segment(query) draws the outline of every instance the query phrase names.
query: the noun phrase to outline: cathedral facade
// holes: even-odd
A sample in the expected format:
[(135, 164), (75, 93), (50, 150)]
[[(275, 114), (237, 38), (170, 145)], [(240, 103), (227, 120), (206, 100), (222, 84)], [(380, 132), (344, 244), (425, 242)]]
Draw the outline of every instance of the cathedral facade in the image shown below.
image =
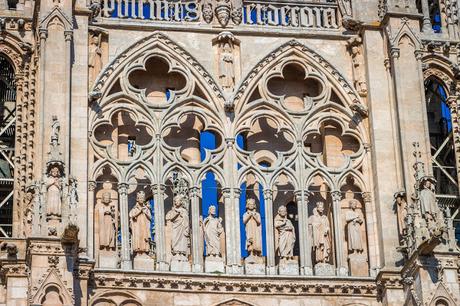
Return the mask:
[(94, 306), (187, 305), (191, 306), (404, 305), (452, 306), (460, 304), (459, 256), (460, 218), (459, 174), (460, 158), (459, 104), (460, 100), (460, 0), (0, 0), (0, 305), (89, 305)]

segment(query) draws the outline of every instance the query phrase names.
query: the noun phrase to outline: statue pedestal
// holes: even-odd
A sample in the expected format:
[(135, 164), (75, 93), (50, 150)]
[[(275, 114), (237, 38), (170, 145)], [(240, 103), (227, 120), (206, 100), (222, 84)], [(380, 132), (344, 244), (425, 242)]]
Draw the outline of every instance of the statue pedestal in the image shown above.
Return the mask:
[(335, 276), (335, 267), (327, 263), (317, 263), (314, 268), (316, 277), (317, 276)]
[(265, 258), (263, 257), (253, 256), (251, 255), (245, 258), (245, 270), (246, 274), (251, 275), (266, 275)]
[(299, 275), (299, 266), (296, 260), (290, 259), (280, 259), (279, 265), (278, 267), (280, 276), (281, 275)]
[(191, 272), (191, 265), (187, 258), (184, 256), (177, 255), (172, 258), (170, 266), (170, 271), (177, 272)]
[(118, 257), (115, 251), (107, 250), (100, 250), (99, 253), (99, 267), (104, 268), (117, 268), (118, 262)]
[(224, 262), (222, 258), (223, 257), (211, 256), (210, 256), (205, 258), (205, 272), (208, 273), (225, 273), (225, 269)]
[(144, 270), (153, 271), (155, 268), (155, 260), (151, 257), (144, 253), (140, 254), (137, 254), (134, 258), (133, 262), (133, 266), (134, 270)]
[(348, 256), (348, 260), (350, 269), (351, 276), (369, 276), (367, 258), (365, 254), (353, 253)]

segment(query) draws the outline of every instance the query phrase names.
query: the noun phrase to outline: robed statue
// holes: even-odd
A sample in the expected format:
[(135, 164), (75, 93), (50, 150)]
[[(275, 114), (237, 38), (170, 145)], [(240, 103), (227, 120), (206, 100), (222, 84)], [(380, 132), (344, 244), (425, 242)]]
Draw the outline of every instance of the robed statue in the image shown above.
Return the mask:
[(46, 186), (47, 192), (46, 196), (47, 198), (46, 215), (50, 217), (54, 216), (55, 217), (61, 217), (62, 201), (62, 187), (63, 187), (61, 171), (58, 166), (52, 166), (49, 171), (49, 173), (46, 179)]
[(223, 251), (225, 244), (225, 236), (224, 229), (222, 223), (222, 218), (216, 216), (216, 206), (211, 205), (208, 210), (208, 216), (203, 220), (206, 249), (206, 256), (222, 257)]
[(296, 239), (295, 229), (291, 221), (287, 217), (287, 208), (283, 205), (278, 208), (278, 213), (275, 217), (274, 221), (275, 233), (275, 249), (279, 257), (285, 259), (289, 259), (293, 258), (293, 252)]
[(310, 229), (312, 245), (312, 250), (314, 254), (315, 263), (325, 263), (329, 262), (330, 255), (331, 249), (331, 230), (329, 221), (328, 217), (324, 214), (324, 202), (318, 202), (313, 210), (313, 215), (309, 217), (309, 222), (308, 222)]
[(171, 242), (170, 240), (171, 250), (171, 254), (174, 256), (184, 257), (188, 256), (189, 252), (190, 240), (190, 230), (189, 213), (186, 208), (186, 200), (185, 196), (181, 195), (176, 195), (173, 200), (173, 207), (166, 215), (167, 226), (170, 228)]
[(99, 245), (100, 249), (111, 250), (115, 250), (116, 234), (116, 218), (115, 207), (112, 203), (111, 195), (109, 191), (107, 191), (102, 194), (101, 203), (97, 211), (98, 215), (99, 235)]
[(428, 220), (435, 220), (436, 216), (440, 212), (434, 191), (434, 187), (430, 178), (425, 178), (422, 182), (422, 189), (420, 192), (420, 207), (422, 215)]
[(256, 210), (256, 205), (254, 199), (248, 199), (246, 205), (246, 211), (243, 216), (243, 223), (245, 224), (246, 240), (246, 249), (250, 256), (254, 256), (256, 257), (261, 256), (262, 252), (262, 241), (261, 222), (261, 218), (260, 214)]
[(359, 253), (363, 252), (363, 247), (362, 234), (361, 228), (364, 222), (362, 215), (357, 209), (358, 201), (353, 199), (349, 202), (350, 210), (346, 212), (347, 231), (347, 235), (348, 249), (351, 253)]
[(140, 254), (144, 253), (148, 254), (150, 251), (151, 231), (150, 227), (152, 218), (150, 209), (146, 204), (145, 198), (145, 194), (143, 191), (139, 191), (136, 196), (136, 204), (131, 210), (129, 214), (131, 231), (132, 249), (135, 254)]

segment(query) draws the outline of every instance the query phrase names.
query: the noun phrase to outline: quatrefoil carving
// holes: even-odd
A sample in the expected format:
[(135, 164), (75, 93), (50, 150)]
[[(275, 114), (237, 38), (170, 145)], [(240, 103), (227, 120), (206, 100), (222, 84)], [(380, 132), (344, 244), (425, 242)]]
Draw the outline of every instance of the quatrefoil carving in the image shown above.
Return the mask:
[(101, 146), (106, 148), (109, 155), (119, 160), (128, 160), (137, 156), (141, 153), (142, 147), (144, 147), (151, 143), (153, 139), (153, 131), (148, 127), (146, 123), (137, 121), (137, 117), (126, 111), (118, 111), (113, 114), (110, 119), (110, 123), (103, 123), (96, 127), (94, 131), (94, 135), (96, 140)]
[(203, 156), (202, 147), (204, 144), (200, 143), (202, 137), (201, 136), (203, 132), (211, 132), (215, 137), (215, 143), (212, 145), (217, 149), (221, 143), (221, 137), (216, 133), (206, 128), (205, 120), (196, 114), (190, 113), (181, 115), (177, 123), (167, 128), (163, 136), (164, 141), (166, 145), (172, 148), (179, 148), (180, 157), (187, 162), (194, 165), (200, 164), (201, 162), (206, 160), (207, 156)]
[(361, 147), (360, 140), (356, 136), (351, 133), (344, 132), (340, 124), (334, 121), (324, 121), (321, 122), (318, 130), (314, 130), (307, 133), (304, 143), (307, 153), (317, 157), (320, 163), (330, 168), (340, 169), (346, 167), (350, 160), (352, 158), (356, 157)]
[(308, 111), (313, 107), (314, 103), (324, 97), (325, 89), (323, 84), (318, 77), (308, 72), (305, 67), (292, 63), (291, 63), (284, 66), (280, 75), (276, 75), (270, 78), (267, 83), (267, 89), (272, 96), (279, 98), (282, 104), (287, 110), (297, 112)]
[(155, 104), (164, 104), (172, 101), (176, 93), (182, 90), (186, 85), (186, 79), (182, 73), (171, 69), (171, 68), (167, 61), (159, 57), (151, 57), (146, 60), (145, 65), (141, 68), (136, 69), (130, 72), (128, 76), (129, 83), (133, 87), (134, 91), (140, 91), (144, 96), (148, 102)]
[(293, 147), (293, 136), (288, 132), (286, 128), (281, 128), (281, 123), (269, 117), (260, 117), (254, 120), (253, 120), (249, 128), (241, 133), (241, 134), (245, 136), (245, 144), (243, 149), (250, 152), (253, 158), (256, 163), (265, 167), (272, 167), (279, 158), (279, 155), (290, 151)]

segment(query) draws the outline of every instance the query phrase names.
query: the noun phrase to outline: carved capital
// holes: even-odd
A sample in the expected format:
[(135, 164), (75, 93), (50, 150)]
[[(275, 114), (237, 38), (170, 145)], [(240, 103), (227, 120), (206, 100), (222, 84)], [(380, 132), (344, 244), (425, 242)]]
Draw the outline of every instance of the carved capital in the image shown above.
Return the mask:
[(89, 192), (93, 192), (96, 188), (97, 187), (97, 183), (94, 181), (89, 181), (88, 184), (88, 190)]
[(65, 41), (71, 41), (73, 38), (73, 31), (71, 30), (66, 30), (65, 32), (64, 30)]
[(457, 106), (457, 102), (459, 98), (457, 95), (450, 95), (446, 100), (446, 104), (447, 104), (451, 111), (455, 110), (456, 106)]
[(342, 192), (340, 191), (332, 191), (331, 194), (333, 201), (338, 201), (342, 200)]
[(200, 188), (198, 187), (193, 187), (189, 189), (189, 195), (191, 198), (198, 197), (200, 190)]
[(399, 58), (400, 56), (400, 49), (395, 47), (392, 47), (390, 51), (390, 56), (393, 58)]
[(166, 186), (163, 184), (155, 184), (151, 185), (151, 190), (153, 194), (159, 193), (160, 194), (164, 194), (166, 190)]
[(121, 197), (122, 196), (126, 196), (128, 191), (129, 185), (126, 183), (119, 183), (118, 186), (118, 191)]
[(48, 36), (48, 30), (44, 28), (40, 28), (39, 31), (39, 36), (40, 40), (46, 40)]
[(222, 191), (223, 197), (227, 199), (231, 197), (231, 188), (223, 188)]
[(367, 203), (371, 202), (372, 198), (372, 196), (370, 192), (363, 192), (362, 195), (363, 200), (366, 204)]
[(417, 60), (421, 60), (423, 56), (423, 51), (419, 50), (415, 50), (414, 53), (415, 56)]
[(269, 189), (267, 189), (263, 191), (265, 200), (270, 201), (274, 200), (273, 199), (273, 191)]

